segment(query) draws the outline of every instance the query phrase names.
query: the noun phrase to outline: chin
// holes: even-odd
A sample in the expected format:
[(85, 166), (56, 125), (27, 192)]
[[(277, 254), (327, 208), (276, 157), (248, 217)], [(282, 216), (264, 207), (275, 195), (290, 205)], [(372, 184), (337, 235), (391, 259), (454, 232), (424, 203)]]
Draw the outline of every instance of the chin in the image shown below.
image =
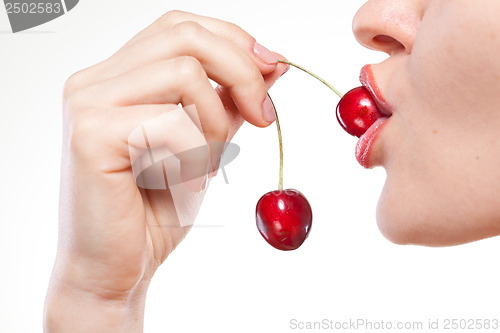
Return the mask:
[[(432, 246), (427, 236), (423, 235), (421, 228), (417, 228), (411, 220), (407, 219), (402, 219), (394, 216), (395, 212), (385, 208), (380, 202), (377, 211), (377, 226), (384, 237), (391, 242), (398, 245), (417, 245)], [(437, 247), (437, 244), (433, 245)]]
[(433, 200), (422, 201), (412, 197), (406, 192), (401, 193), (396, 190), (391, 190), (386, 184), (378, 202), (376, 218), (379, 230), (386, 239), (395, 244), (402, 245), (416, 245), (434, 247), (455, 246), (499, 235), (498, 228), (488, 228), (489, 223), (477, 216), (478, 220), (467, 214), (457, 214), (456, 207), (446, 207), (446, 201), (440, 204)]

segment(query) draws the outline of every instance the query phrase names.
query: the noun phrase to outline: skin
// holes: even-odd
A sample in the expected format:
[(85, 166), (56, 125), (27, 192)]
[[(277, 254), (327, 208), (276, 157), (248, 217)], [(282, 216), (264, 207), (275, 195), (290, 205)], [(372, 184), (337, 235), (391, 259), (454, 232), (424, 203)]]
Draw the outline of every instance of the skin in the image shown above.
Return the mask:
[[(287, 70), (285, 65), (262, 61), (253, 51), (254, 39), (240, 28), (230, 23), (174, 10), (168, 13), (136, 36), (110, 58), (69, 78), (64, 91), (64, 140), (61, 183), (60, 224), (58, 251), (46, 299), (44, 326), (45, 332), (142, 332), (146, 292), (155, 271), (190, 230), (180, 219), (192, 222), (203, 199), (203, 176), (189, 183), (190, 190), (173, 206), (171, 191), (138, 189), (129, 158), (146, 147), (129, 135), (147, 122), (151, 148), (167, 145), (172, 151), (182, 151), (181, 143), (194, 148), (202, 142), (229, 141), (245, 120), (261, 128), (271, 124), (262, 113), (267, 89)], [(498, 96), (500, 92), (500, 64), (497, 59), (500, 5), (496, 1), (434, 0), (372, 0), (360, 9), (353, 22), (355, 36), (363, 45), (390, 54), (387, 60), (371, 67), (384, 98), (393, 106), (393, 114), (374, 147), (375, 162), (387, 169), (387, 181), (379, 203), (377, 218), (381, 231), (391, 241), (402, 244), (447, 245), (461, 243), (500, 234), (500, 198), (496, 192), (500, 188), (499, 143), (497, 136), (500, 119)], [(193, 127), (181, 137), (156, 135), (178, 127), (187, 117), (172, 122), (150, 121), (174, 109), (179, 102), (185, 105), (195, 104), (203, 132), (202, 137)], [(181, 157), (181, 168), (190, 171), (211, 164), (205, 153), (193, 159)], [(214, 91), (208, 77), (221, 84)], [(216, 61), (223, 48), (225, 56), (223, 62)], [(180, 217), (178, 211), (193, 212)]]
[(383, 96), (392, 107), (393, 114), (375, 146), (376, 163), (387, 170), (387, 180), (378, 204), (377, 219), (379, 228), (388, 239), (399, 244), (415, 244), (437, 246), (460, 244), (500, 234), (500, 167), (500, 141), (498, 136), (500, 124), (499, 99), (500, 90), (499, 31), (500, 3), (495, 1), (435, 0), (417, 1), (373, 0), (367, 2), (357, 13), (353, 22), (353, 30), (358, 41), (367, 47), (388, 53), (390, 57), (382, 63), (372, 65), (374, 76)]

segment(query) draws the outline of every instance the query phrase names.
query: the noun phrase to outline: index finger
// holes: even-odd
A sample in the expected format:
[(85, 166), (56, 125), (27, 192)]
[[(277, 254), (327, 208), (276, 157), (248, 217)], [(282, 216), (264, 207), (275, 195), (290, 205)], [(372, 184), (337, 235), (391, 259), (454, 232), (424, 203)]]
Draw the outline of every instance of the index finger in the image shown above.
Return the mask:
[(124, 48), (136, 42), (141, 39), (145, 38), (166, 30), (177, 24), (188, 21), (196, 22), (211, 32), (230, 41), (246, 52), (254, 61), (261, 73), (264, 75), (271, 73), (276, 69), (278, 58), (261, 45), (257, 43), (254, 37), (253, 37), (244, 30), (235, 24), (214, 18), (198, 15), (191, 13), (177, 10), (173, 10), (166, 13), (141, 32), (136, 35), (122, 47)]

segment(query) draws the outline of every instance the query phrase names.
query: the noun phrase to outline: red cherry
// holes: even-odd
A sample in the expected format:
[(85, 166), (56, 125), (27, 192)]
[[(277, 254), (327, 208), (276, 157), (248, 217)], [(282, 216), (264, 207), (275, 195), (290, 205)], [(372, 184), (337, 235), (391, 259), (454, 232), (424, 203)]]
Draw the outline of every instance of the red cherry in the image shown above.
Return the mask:
[(312, 211), (309, 203), (302, 193), (293, 189), (283, 190), (283, 149), (281, 131), (278, 115), (271, 98), (268, 94), (276, 116), (276, 122), (279, 142), (280, 154), (279, 184), (278, 190), (269, 192), (262, 196), (258, 202), (256, 208), (256, 222), (258, 230), (264, 238), (269, 244), (277, 249), (285, 251), (294, 250), (301, 246), (304, 241), (307, 237), (311, 227), (312, 221)]
[[(276, 120), (280, 151), (280, 167), (279, 190), (266, 193), (257, 203), (256, 214), (257, 228), (268, 243), (279, 250), (294, 250), (301, 246), (308, 235), (312, 224), (312, 212), (309, 202), (298, 190), (283, 190), (283, 153), (281, 131), (277, 114), (275, 108)], [(287, 61), (279, 60), (279, 62), (284, 63), (302, 70), (322, 82), (338, 95), (341, 99), (337, 107), (337, 118), (342, 127), (350, 134), (360, 137), (378, 119), (383, 116), (365, 87), (356, 88), (350, 91), (344, 96), (330, 84), (315, 74), (298, 65)]]
[(365, 87), (358, 87), (351, 90), (345, 94), (338, 104), (336, 111), (337, 119), (345, 131), (352, 135), (359, 137), (364, 134), (375, 121), (384, 116), (379, 109), (368, 91)]
[(339, 124), (350, 134), (359, 137), (364, 134), (373, 123), (378, 119), (384, 116), (379, 109), (367, 89), (363, 87), (354, 88), (344, 95), (342, 95), (339, 91), (326, 81), (317, 75), (298, 65), (287, 61), (279, 60), (279, 62), (293, 66), (305, 72), (314, 77), (323, 83), (339, 96), (341, 99), (337, 106), (336, 114)]
[(275, 248), (285, 251), (290, 250), (294, 250), (301, 246), (308, 235), (312, 224), (312, 212), (311, 207), (308, 201), (302, 193), (293, 189), (289, 189), (282, 191), (272, 191), (267, 193), (261, 197), (257, 204), (256, 211), (257, 228), (266, 241)]

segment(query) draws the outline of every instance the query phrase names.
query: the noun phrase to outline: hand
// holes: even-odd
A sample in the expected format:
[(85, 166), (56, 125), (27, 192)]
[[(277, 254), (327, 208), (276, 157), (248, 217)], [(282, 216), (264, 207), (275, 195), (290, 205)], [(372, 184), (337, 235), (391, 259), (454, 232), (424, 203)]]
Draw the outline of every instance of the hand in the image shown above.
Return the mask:
[[(214, 142), (228, 142), (245, 120), (258, 127), (268, 126), (274, 120), (266, 92), (288, 67), (275, 61), (283, 56), (270, 53), (258, 45), (252, 37), (236, 25), (218, 20), (172, 10), (132, 39), (109, 59), (73, 75), (66, 83), (64, 94), (64, 130), (60, 209), (60, 228), (58, 252), (46, 302), (47, 322), (51, 322), (50, 309), (61, 303), (59, 296), (74, 292), (89, 295), (92, 300), (112, 300), (129, 304), (134, 296), (143, 304), (147, 286), (155, 271), (186, 235), (202, 201), (208, 180), (198, 170), (212, 171), (222, 152), (214, 149), (187, 157), (178, 153)], [(183, 176), (196, 173), (187, 184), (191, 191), (185, 191), (174, 201), (171, 189), (145, 189), (137, 186), (133, 165), (140, 152), (149, 148), (166, 147), (180, 159)], [(178, 103), (184, 106), (194, 105), (196, 112), (179, 112)], [(168, 180), (170, 175), (164, 164), (159, 163)], [(146, 127), (148, 142), (140, 135)], [(215, 90), (209, 78), (220, 84)], [(86, 320), (85, 325), (97, 324)]]

